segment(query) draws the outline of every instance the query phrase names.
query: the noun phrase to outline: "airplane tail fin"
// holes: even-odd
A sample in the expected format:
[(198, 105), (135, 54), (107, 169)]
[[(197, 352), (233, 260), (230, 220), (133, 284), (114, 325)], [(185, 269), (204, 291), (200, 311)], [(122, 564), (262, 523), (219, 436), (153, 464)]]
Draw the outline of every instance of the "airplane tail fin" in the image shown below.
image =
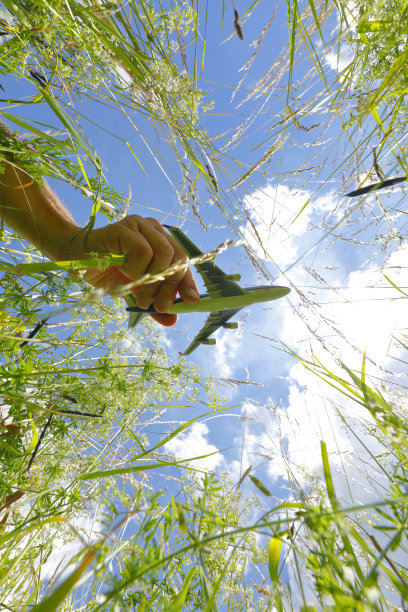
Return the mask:
[[(142, 312), (133, 311), (129, 311), (129, 316), (128, 327), (129, 329), (134, 327), (142, 321), (147, 315)], [(129, 307), (137, 307), (135, 298), (133, 294), (129, 294), (123, 297)]]
[(183, 250), (188, 254), (190, 258), (197, 257), (203, 254), (201, 250), (192, 242), (188, 239), (186, 235), (179, 229), (175, 227), (164, 225), (168, 230)]

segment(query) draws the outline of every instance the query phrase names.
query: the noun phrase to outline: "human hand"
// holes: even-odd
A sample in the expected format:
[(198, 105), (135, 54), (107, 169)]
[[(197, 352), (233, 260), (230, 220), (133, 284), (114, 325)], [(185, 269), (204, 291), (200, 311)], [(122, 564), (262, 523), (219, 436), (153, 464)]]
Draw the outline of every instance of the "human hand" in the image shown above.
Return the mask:
[[(186, 262), (188, 258), (171, 235), (167, 233), (158, 221), (152, 218), (144, 218), (137, 215), (130, 215), (119, 221), (91, 231), (84, 242), (84, 233), (77, 235), (73, 241), (70, 251), (76, 256), (91, 252), (122, 254), (126, 256), (126, 262), (122, 267), (113, 266), (103, 271), (96, 268), (88, 268), (85, 274), (85, 279), (96, 288), (102, 287), (106, 292), (111, 293), (120, 285), (126, 284), (146, 273), (153, 274), (164, 270), (177, 262)], [(137, 287), (133, 290), (137, 305), (146, 310), (152, 303), (159, 314), (151, 315), (155, 320), (166, 326), (174, 325), (177, 321), (177, 314), (166, 314), (178, 293), (183, 301), (192, 304), (199, 300), (198, 290), (191, 271), (187, 264), (181, 270), (161, 281)]]

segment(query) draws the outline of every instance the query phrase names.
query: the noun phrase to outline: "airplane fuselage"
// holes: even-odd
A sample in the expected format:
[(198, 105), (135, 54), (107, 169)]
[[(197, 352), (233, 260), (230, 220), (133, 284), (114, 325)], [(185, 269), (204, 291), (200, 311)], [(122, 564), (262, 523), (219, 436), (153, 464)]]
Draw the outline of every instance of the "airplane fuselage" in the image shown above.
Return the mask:
[[(188, 304), (178, 298), (167, 312), (171, 314), (179, 314), (195, 312), (214, 312), (233, 309), (240, 309), (255, 303), (266, 302), (281, 298), (289, 293), (290, 289), (286, 287), (276, 286), (262, 286), (258, 287), (249, 287), (242, 290), (245, 292), (239, 295), (229, 296), (212, 297), (207, 294), (201, 295), (199, 301), (194, 304)], [(156, 312), (152, 306), (145, 310), (132, 308), (133, 311), (138, 311), (148, 313), (152, 313)]]

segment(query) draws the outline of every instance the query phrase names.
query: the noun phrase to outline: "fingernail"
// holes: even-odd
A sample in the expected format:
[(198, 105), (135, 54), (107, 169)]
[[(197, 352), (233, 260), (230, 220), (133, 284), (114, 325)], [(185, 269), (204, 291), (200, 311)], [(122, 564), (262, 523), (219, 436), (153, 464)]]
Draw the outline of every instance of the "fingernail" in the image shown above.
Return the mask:
[(156, 310), (163, 314), (169, 313), (168, 312), (171, 307), (172, 303), (171, 301), (167, 301), (159, 304), (156, 306)]
[(198, 300), (200, 297), (199, 293), (194, 288), (190, 288), (185, 291), (186, 296), (194, 300)]

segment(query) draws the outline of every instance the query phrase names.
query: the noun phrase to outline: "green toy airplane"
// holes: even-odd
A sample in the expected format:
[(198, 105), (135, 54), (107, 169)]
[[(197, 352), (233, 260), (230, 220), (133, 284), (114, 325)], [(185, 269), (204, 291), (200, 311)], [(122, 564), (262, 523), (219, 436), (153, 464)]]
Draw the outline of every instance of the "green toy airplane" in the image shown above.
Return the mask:
[[(242, 288), (235, 282), (240, 280), (240, 275), (227, 275), (212, 262), (205, 262), (194, 265), (202, 277), (208, 292), (207, 294), (200, 295), (200, 300), (194, 304), (188, 304), (177, 298), (170, 309), (169, 313), (211, 312), (203, 327), (182, 355), (187, 355), (191, 353), (201, 344), (216, 344), (216, 338), (208, 338), (220, 327), (234, 329), (238, 327), (238, 323), (227, 321), (243, 308), (254, 303), (270, 301), (283, 297), (290, 292), (290, 288), (278, 286), (265, 286)], [(156, 312), (153, 306), (147, 309), (142, 309), (137, 306), (134, 295), (130, 294), (125, 297), (128, 305), (129, 317), (129, 328), (135, 327), (146, 315)], [(185, 235), (180, 229), (166, 226), (174, 238), (189, 258), (195, 258), (203, 254)]]

